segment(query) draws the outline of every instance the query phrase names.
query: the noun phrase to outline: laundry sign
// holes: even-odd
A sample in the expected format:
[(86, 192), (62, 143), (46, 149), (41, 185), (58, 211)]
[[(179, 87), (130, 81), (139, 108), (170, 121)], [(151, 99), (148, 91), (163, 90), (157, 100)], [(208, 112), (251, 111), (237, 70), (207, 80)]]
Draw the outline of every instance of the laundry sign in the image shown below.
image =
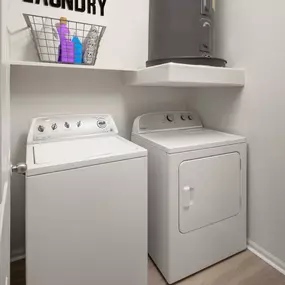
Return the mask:
[(105, 14), (105, 8), (107, 0), (23, 0), (23, 2), (39, 5), (41, 4), (55, 8), (67, 9), (72, 11), (91, 14), (95, 15), (98, 14), (102, 16), (106, 15)]

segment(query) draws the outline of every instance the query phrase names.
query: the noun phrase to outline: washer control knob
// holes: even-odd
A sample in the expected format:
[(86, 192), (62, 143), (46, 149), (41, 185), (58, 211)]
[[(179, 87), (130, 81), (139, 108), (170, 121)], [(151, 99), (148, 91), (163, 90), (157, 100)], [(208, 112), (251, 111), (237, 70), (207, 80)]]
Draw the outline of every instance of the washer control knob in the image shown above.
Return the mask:
[(57, 124), (55, 123), (51, 125), (52, 130), (56, 130), (57, 128)]
[(40, 125), (38, 127), (38, 131), (42, 133), (43, 133), (45, 129), (44, 126)]
[(103, 129), (107, 127), (107, 124), (105, 120), (101, 119), (99, 121), (98, 119), (97, 126), (101, 129)]
[(67, 122), (66, 121), (64, 125), (65, 127), (65, 128), (69, 129), (70, 128), (70, 124)]
[(77, 125), (78, 128), (82, 126), (82, 121), (78, 121), (76, 125)]
[(189, 115), (188, 118), (191, 122), (193, 119), (192, 115)]
[(172, 115), (167, 115), (166, 118), (169, 122), (173, 122), (174, 120), (174, 116)]

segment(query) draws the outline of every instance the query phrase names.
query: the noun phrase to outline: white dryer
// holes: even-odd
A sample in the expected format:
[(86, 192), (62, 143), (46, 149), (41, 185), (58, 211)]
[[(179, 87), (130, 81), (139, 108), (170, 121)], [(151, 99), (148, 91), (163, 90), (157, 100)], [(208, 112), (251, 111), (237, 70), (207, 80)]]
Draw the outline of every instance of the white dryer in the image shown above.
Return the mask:
[(162, 113), (146, 114), (136, 119), (133, 128), (132, 140), (148, 150), (148, 172), (149, 176), (148, 193), (149, 217), (148, 221), (149, 231), (149, 254), (166, 279), (171, 284), (241, 251), (246, 249), (246, 182), (247, 150), (245, 138), (203, 128), (199, 116), (194, 112), (170, 112)]
[(45, 118), (38, 118), (33, 121), (28, 137), (27, 152), (26, 197), (26, 243), (27, 285), (81, 285), (93, 284), (108, 285), (112, 284), (139, 285), (147, 285), (147, 151), (141, 147), (118, 136), (117, 127), (110, 115), (76, 115), (74, 116), (60, 116)]

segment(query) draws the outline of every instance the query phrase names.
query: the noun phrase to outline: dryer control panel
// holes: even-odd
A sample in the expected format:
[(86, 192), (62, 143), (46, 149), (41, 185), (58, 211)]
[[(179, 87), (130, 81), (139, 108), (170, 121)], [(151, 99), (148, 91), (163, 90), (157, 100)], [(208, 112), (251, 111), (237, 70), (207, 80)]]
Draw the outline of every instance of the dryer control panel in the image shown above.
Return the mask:
[(199, 116), (196, 112), (192, 111), (176, 111), (172, 112), (168, 112), (152, 113), (143, 115), (137, 118), (134, 123), (133, 129), (133, 133), (144, 133), (157, 131), (170, 130), (175, 130), (195, 128), (202, 128), (203, 126)]
[(57, 140), (63, 140), (69, 138), (77, 138), (81, 136), (85, 136), (113, 134), (118, 134), (118, 131), (114, 121), (111, 115), (105, 115), (95, 114), (93, 115), (63, 115), (51, 117), (42, 117), (34, 119), (30, 130), (28, 139), (28, 143), (47, 142)]

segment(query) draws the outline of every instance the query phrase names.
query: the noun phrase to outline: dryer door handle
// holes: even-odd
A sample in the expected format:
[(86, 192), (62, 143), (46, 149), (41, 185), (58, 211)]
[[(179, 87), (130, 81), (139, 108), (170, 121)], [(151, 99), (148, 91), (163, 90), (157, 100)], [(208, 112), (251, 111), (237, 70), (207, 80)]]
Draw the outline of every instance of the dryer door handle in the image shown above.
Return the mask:
[(183, 202), (183, 207), (187, 209), (188, 208), (189, 208), (194, 205), (194, 195), (195, 189), (194, 187), (186, 186), (184, 187), (183, 188), (183, 192), (182, 196)]

